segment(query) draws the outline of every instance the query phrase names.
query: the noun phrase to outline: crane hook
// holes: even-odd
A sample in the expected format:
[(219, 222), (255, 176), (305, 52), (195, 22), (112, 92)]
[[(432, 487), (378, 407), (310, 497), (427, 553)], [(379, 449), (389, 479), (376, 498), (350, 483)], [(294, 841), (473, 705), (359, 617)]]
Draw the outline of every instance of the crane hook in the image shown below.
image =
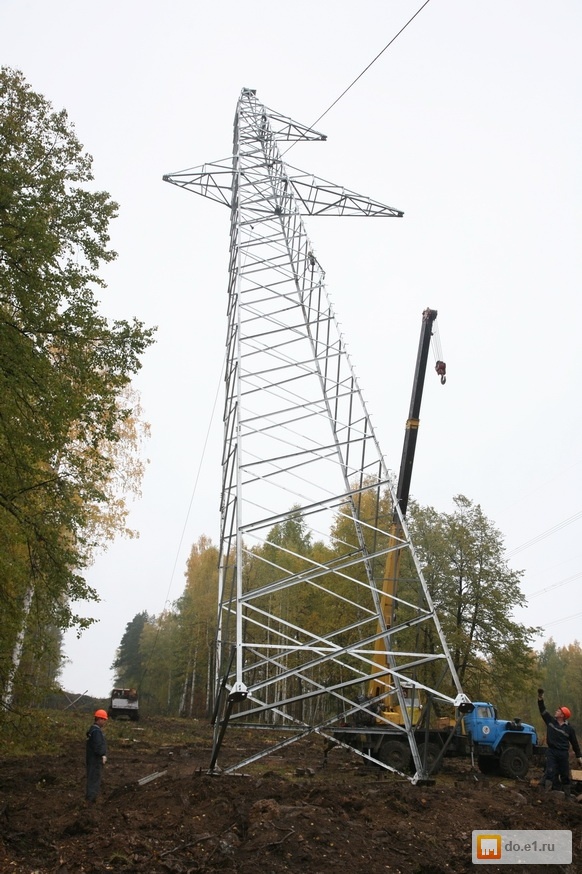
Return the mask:
[(446, 364), (444, 361), (438, 360), (435, 365), (435, 369), (437, 373), (440, 377), (441, 384), (445, 385), (446, 381)]

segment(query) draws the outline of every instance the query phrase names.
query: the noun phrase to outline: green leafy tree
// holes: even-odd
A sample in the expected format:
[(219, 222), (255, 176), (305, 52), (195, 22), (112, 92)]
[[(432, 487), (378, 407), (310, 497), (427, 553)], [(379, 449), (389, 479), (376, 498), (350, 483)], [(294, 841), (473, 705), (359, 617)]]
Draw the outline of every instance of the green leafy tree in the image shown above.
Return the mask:
[(538, 629), (524, 625), (513, 618), (515, 608), (524, 606), (525, 599), (520, 587), (521, 572), (508, 567), (501, 533), (482, 511), (481, 507), (462, 495), (454, 497), (455, 511), (449, 514), (439, 513), (433, 508), (412, 504), (409, 510), (409, 527), (433, 599), (461, 682), (466, 692), (473, 697), (495, 693), (495, 701), (501, 696), (513, 694), (530, 682), (532, 641)]
[[(537, 662), (535, 668), (536, 686), (544, 688), (546, 705), (552, 713), (558, 706), (567, 705), (572, 713), (572, 721), (581, 735), (582, 732), (582, 648), (578, 641), (562, 647), (558, 647), (552, 638), (544, 643), (542, 650), (537, 655)], [(543, 727), (542, 721), (538, 720), (539, 727)], [(535, 714), (538, 719), (536, 706)]]
[(160, 616), (152, 619), (145, 624), (140, 639), (140, 650), (144, 668), (140, 688), (140, 700), (151, 714), (175, 715), (178, 711), (181, 692), (180, 659), (176, 644), (178, 637), (178, 618), (174, 610), (163, 611)]
[(178, 675), (182, 688), (179, 704), (179, 714), (187, 716), (202, 716), (208, 713), (211, 702), (211, 690), (214, 667), (214, 643), (216, 631), (218, 582), (218, 550), (209, 537), (202, 535), (192, 547), (187, 565), (185, 591), (176, 604), (178, 628), (176, 650), (179, 658)]
[(136, 615), (127, 625), (116, 653), (115, 659), (111, 666), (115, 674), (114, 685), (123, 688), (140, 688), (144, 667), (140, 646), (143, 629), (150, 619), (145, 611)]
[(86, 627), (90, 621), (74, 613), (74, 601), (99, 598), (82, 576), (94, 552), (113, 531), (124, 527), (124, 503), (115, 504), (116, 448), (132, 440), (130, 422), (139, 430), (128, 389), (131, 377), (140, 367), (140, 357), (154, 337), (138, 320), (110, 322), (98, 313), (95, 289), (105, 286), (97, 270), (116, 256), (109, 246), (108, 228), (118, 209), (107, 193), (93, 188), (92, 157), (84, 152), (65, 111), (55, 111), (48, 100), (33, 91), (19, 71), (0, 68), (0, 533), (0, 599), (3, 615), (0, 644), (0, 681), (6, 706), (12, 701), (16, 673), (27, 640), (36, 642), (40, 653), (44, 628)]

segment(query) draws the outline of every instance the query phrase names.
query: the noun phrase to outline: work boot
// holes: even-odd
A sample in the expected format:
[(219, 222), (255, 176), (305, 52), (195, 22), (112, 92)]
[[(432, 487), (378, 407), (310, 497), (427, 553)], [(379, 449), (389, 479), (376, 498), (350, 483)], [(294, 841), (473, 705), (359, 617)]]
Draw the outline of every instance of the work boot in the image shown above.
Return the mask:
[(547, 792), (548, 791), (552, 790), (553, 786), (553, 782), (552, 780), (546, 779), (544, 782), (544, 788)]
[(570, 799), (571, 797), (571, 784), (567, 784), (562, 787), (565, 795), (566, 799)]

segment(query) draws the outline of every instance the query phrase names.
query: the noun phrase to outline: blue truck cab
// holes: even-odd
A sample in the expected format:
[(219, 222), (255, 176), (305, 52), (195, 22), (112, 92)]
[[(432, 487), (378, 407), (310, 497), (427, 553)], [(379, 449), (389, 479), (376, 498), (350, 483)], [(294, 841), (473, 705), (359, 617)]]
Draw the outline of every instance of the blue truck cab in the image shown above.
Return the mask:
[(519, 719), (507, 720), (498, 718), (496, 708), (490, 702), (473, 702), (474, 706), (472, 712), (464, 715), (462, 719), (462, 731), (467, 737), (472, 753), (476, 757), (479, 770), (483, 773), (492, 773), (499, 771), (507, 777), (525, 777), (537, 746), (537, 734), (534, 726), (524, 723)]

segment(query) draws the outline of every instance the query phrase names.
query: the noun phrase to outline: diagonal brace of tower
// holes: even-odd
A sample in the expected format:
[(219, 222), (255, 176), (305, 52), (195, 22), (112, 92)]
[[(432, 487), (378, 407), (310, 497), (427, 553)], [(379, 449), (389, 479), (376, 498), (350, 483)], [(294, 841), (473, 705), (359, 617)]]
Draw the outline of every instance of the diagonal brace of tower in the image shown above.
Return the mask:
[[(417, 781), (427, 775), (414, 734), (420, 699), (449, 707), (463, 693), (402, 514), (396, 504), (391, 474), (383, 458), (326, 291), (323, 272), (303, 224), (302, 216), (402, 217), (402, 212), (285, 164), (278, 143), (325, 140), (325, 136), (262, 105), (253, 90), (243, 88), (235, 112), (233, 157), (165, 176), (166, 181), (224, 204), (231, 212), (222, 476), (214, 734), (211, 772), (218, 770), (217, 761), (227, 728), (241, 726), (272, 729), (282, 740), (221, 769), (233, 771), (313, 732), (341, 744), (348, 725), (385, 724), (408, 735)], [(398, 551), (399, 581), (386, 579), (387, 558)], [(401, 517), (397, 537), (391, 524), (394, 512)], [(403, 718), (393, 723), (389, 711), (397, 711)], [(365, 760), (373, 757), (365, 750), (356, 750)]]

